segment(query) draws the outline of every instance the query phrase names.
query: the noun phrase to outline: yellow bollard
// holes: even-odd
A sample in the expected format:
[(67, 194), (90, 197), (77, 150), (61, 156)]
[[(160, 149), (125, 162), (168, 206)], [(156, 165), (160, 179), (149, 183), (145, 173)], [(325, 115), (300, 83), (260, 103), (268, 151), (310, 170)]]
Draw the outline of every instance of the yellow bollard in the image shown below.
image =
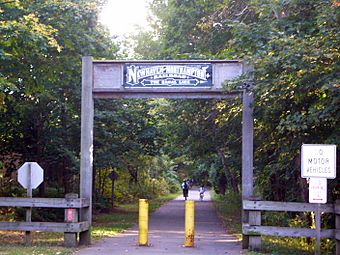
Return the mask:
[(187, 201), (189, 200), (185, 201), (185, 242), (184, 246), (187, 247), (194, 247), (194, 242), (195, 222), (195, 206), (194, 201)]
[(146, 199), (139, 199), (139, 245), (142, 246), (147, 246), (148, 244), (148, 206), (149, 208), (148, 200)]

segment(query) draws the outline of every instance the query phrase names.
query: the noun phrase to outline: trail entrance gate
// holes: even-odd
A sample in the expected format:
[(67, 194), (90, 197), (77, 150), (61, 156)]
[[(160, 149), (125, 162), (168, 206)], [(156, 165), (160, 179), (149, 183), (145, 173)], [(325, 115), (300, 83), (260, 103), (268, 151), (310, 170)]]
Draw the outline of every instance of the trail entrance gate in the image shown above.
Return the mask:
[[(222, 90), (223, 81), (232, 80), (249, 71), (242, 61), (230, 60), (185, 60), (163, 61), (109, 61), (93, 60), (92, 57), (87, 56), (82, 58), (82, 88), (81, 111), (81, 153), (80, 176), (80, 198), (87, 198), (90, 202), (89, 207), (80, 209), (80, 221), (87, 221), (91, 227), (92, 219), (92, 191), (93, 169), (93, 142), (94, 98), (114, 98), (118, 99), (129, 98), (198, 98), (215, 99), (232, 98), (242, 93), (243, 112), (242, 117), (242, 199), (247, 200), (253, 195), (253, 93), (250, 85), (245, 83), (240, 91), (227, 93)], [(90, 244), (90, 229), (79, 233), (79, 244)], [(248, 222), (248, 215), (243, 211), (243, 222)]]

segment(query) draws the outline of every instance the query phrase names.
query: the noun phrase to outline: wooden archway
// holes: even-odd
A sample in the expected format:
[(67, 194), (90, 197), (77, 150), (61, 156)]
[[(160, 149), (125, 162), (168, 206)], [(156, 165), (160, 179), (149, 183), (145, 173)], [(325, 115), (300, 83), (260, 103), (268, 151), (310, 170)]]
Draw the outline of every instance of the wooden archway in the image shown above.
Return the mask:
[[(235, 60), (180, 60), (164, 61), (160, 60), (152, 61), (111, 61), (93, 60), (92, 57), (87, 56), (82, 58), (82, 88), (81, 111), (81, 152), (80, 175), (80, 198), (87, 198), (90, 202), (90, 207), (80, 209), (80, 221), (87, 221), (91, 227), (92, 219), (92, 190), (93, 168), (93, 140), (94, 98), (155, 98), (159, 97), (166, 98), (231, 98), (242, 93), (243, 112), (242, 117), (242, 200), (249, 199), (253, 194), (253, 105), (254, 99), (251, 84), (245, 84), (240, 91), (227, 93), (222, 90), (223, 81), (234, 79), (248, 72), (249, 68), (241, 61)], [(79, 243), (89, 245), (91, 229), (80, 233)], [(243, 221), (247, 223), (247, 215), (243, 214)]]

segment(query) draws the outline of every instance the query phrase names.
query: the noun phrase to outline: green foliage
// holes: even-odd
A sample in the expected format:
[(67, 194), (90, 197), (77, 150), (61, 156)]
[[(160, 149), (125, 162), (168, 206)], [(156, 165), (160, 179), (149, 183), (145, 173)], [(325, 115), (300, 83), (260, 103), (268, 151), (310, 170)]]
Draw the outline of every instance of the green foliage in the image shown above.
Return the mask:
[(329, 1), (291, 1), (287, 5), (283, 2), (261, 1), (255, 1), (251, 4), (258, 17), (257, 21), (246, 24), (234, 25), (234, 33), (233, 47), (238, 57), (246, 58), (254, 64), (255, 88), (256, 102), (255, 111), (257, 124), (256, 131), (256, 139), (262, 143), (257, 145), (256, 164), (262, 170), (259, 174), (259, 183), (263, 190), (263, 194), (269, 195), (266, 199), (285, 200), (295, 200), (298, 193), (305, 189), (305, 184), (294, 186), (291, 190), (287, 190), (288, 183), (299, 183), (299, 151), (302, 143), (338, 143), (339, 113), (338, 105), (339, 95), (337, 85), (339, 81), (336, 74), (339, 64), (337, 45), (334, 39), (339, 37), (337, 16), (338, 8)]
[[(193, 2), (165, 1), (152, 1), (151, 9), (156, 17), (154, 26), (157, 37), (152, 38), (153, 44), (156, 39), (163, 48), (158, 57), (166, 59), (181, 58), (193, 59), (200, 55), (216, 58), (232, 58), (241, 59), (254, 67), (255, 116), (255, 164), (256, 190), (262, 194), (265, 199), (285, 201), (306, 201), (307, 184), (300, 177), (299, 151), (303, 143), (322, 143), (339, 144), (339, 80), (338, 76), (339, 62), (338, 42), (339, 38), (339, 6), (330, 1), (312, 0), (314, 1), (299, 0), (289, 1), (245, 0), (243, 1), (197, 1)], [(192, 162), (190, 168), (199, 175), (201, 167), (209, 169), (209, 176), (216, 189), (223, 193), (225, 187), (237, 190), (240, 180), (241, 130), (240, 126), (242, 110), (240, 100), (216, 102), (202, 102), (199, 100), (182, 102), (172, 101), (166, 115), (174, 122), (169, 121), (169, 130), (173, 131), (165, 148), (173, 156), (185, 155), (187, 162)], [(337, 194), (337, 187), (334, 181), (330, 188), (331, 192), (330, 201), (335, 201)], [(233, 88), (239, 90), (239, 82), (234, 82)], [(297, 183), (294, 187), (289, 183)], [(175, 24), (174, 20), (181, 22)]]
[[(107, 33), (97, 24), (97, 15), (100, 1), (21, 1), (6, 1), (0, 5), (2, 20), (0, 24), (0, 29), (3, 39), (0, 43), (0, 111), (0, 137), (1, 145), (0, 152), (1, 158), (15, 154), (20, 155), (20, 163), (27, 161), (37, 161), (45, 170), (45, 185), (51, 184), (64, 187), (61, 192), (77, 191), (79, 166), (80, 116), (80, 97), (81, 59), (83, 55), (92, 55), (96, 58), (114, 57), (117, 49), (110, 39)], [(18, 168), (11, 168), (12, 162), (6, 161), (5, 166), (7, 177)], [(44, 185), (40, 185), (40, 195), (44, 194)]]
[[(134, 202), (141, 198), (151, 199), (161, 197), (170, 193), (175, 193), (179, 191), (180, 185), (177, 175), (172, 169), (172, 164), (167, 157), (163, 156), (157, 157), (141, 157), (135, 160), (137, 161), (136, 165), (130, 165), (130, 169), (124, 168), (123, 162), (117, 169), (107, 168), (98, 169), (96, 175), (96, 195), (95, 200), (98, 208), (102, 207), (106, 208), (110, 207), (109, 202), (111, 198), (112, 187), (108, 177), (113, 170), (117, 173), (118, 178), (114, 181), (115, 188), (114, 192), (115, 202), (121, 203), (125, 202)], [(136, 171), (131, 167), (136, 167), (138, 163), (138, 167)]]

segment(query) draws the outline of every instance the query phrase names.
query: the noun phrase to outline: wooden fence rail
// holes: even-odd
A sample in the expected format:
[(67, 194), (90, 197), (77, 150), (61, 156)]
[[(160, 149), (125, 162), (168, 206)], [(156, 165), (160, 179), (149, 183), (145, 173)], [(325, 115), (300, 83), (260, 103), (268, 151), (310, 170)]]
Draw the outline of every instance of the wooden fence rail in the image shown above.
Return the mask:
[(77, 233), (88, 230), (90, 226), (88, 221), (83, 221), (79, 222), (78, 219), (79, 209), (89, 207), (89, 199), (78, 198), (78, 194), (70, 193), (65, 196), (65, 198), (26, 198), (4, 197), (0, 197), (0, 207), (15, 207), (38, 208), (58, 208), (65, 209), (65, 213), (64, 222), (30, 222), (24, 221), (10, 222), (0, 221), (0, 230), (9, 231), (25, 231), (27, 236), (32, 231), (59, 232), (64, 232), (64, 245), (68, 247), (75, 247), (77, 244)]
[(261, 235), (278, 236), (301, 237), (310, 237), (317, 238), (317, 230), (309, 228), (294, 228), (270, 226), (261, 226), (261, 211), (273, 211), (296, 212), (315, 212), (334, 213), (336, 216), (336, 224), (335, 229), (320, 229), (320, 238), (332, 238), (336, 240), (336, 254), (340, 254), (340, 199), (334, 204), (312, 204), (306, 203), (284, 202), (262, 201), (243, 200), (243, 210), (249, 212), (249, 218), (248, 223), (243, 223), (242, 228), (243, 235), (249, 236), (249, 250), (261, 250)]
[(62, 198), (28, 198), (6, 197), (0, 197), (0, 207), (25, 207), (48, 208), (77, 208), (77, 209), (90, 206), (89, 205), (89, 201), (88, 199), (80, 198), (74, 198), (70, 199)]

